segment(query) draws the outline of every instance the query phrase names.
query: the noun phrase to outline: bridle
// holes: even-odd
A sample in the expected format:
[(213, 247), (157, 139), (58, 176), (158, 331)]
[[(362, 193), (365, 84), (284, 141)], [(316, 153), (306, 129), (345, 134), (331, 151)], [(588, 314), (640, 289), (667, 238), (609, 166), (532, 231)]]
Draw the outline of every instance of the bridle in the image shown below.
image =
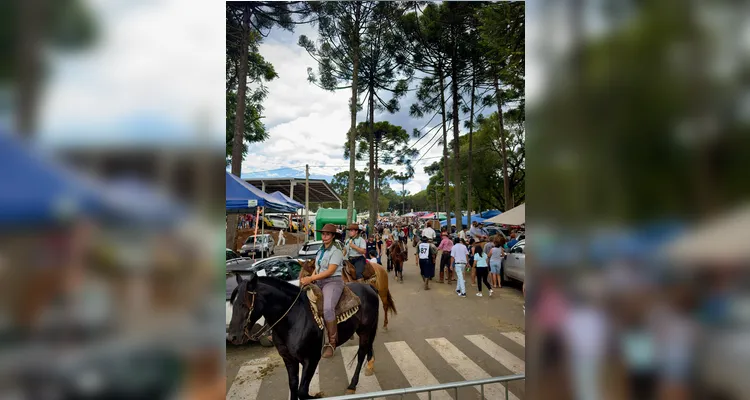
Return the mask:
[(273, 327), (286, 317), (293, 307), (303, 291), (301, 287), (296, 297), (287, 310), (276, 322), (269, 327), (267, 324), (257, 332), (253, 336), (249, 334), (248, 330), (250, 326), (250, 320), (254, 309), (254, 305), (255, 299), (257, 295), (257, 291), (247, 291), (247, 293), (252, 295), (252, 299), (250, 304), (249, 309), (248, 315), (245, 321), (243, 330), (245, 334), (249, 339), (253, 341), (257, 341), (261, 337), (265, 335), (272, 330)]

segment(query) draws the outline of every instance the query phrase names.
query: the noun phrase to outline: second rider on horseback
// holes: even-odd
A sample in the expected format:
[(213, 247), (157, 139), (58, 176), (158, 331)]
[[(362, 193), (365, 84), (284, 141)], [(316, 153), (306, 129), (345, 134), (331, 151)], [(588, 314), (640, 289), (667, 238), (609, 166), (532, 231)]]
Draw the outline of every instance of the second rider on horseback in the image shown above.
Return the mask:
[(360, 232), (359, 226), (356, 224), (351, 224), (348, 228), (349, 237), (344, 244), (345, 257), (354, 265), (356, 273), (356, 279), (359, 281), (363, 280), (363, 273), (365, 269), (365, 258), (367, 246), (366, 241), (359, 236)]

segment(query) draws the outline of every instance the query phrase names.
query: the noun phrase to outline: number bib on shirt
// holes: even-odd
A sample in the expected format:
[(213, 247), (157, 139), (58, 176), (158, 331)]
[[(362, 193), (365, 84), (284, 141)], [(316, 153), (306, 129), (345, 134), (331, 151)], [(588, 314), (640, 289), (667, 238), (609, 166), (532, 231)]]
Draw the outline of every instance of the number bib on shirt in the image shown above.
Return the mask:
[(430, 244), (428, 243), (420, 243), (418, 247), (419, 249), (419, 258), (422, 259), (427, 259), (429, 258), (429, 254)]

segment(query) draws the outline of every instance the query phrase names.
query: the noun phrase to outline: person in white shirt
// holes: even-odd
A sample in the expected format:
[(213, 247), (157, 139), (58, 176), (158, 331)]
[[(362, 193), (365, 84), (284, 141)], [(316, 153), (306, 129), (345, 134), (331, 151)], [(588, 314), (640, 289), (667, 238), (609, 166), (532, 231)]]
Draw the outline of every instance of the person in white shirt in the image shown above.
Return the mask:
[(467, 234), (468, 236), (467, 229), (465, 226), (464, 226), (462, 230), (461, 230), (457, 233), (457, 237), (462, 240), (467, 240)]
[(429, 225), (423, 230), (422, 235), (423, 236), (427, 237), (430, 242), (434, 242), (435, 236), (436, 238), (436, 233), (434, 229), (430, 226)]
[(457, 277), (456, 293), (461, 297), (466, 297), (466, 292), (464, 276), (464, 271), (469, 259), (469, 251), (465, 245), (465, 241), (456, 240), (451, 250), (451, 266)]
[(284, 231), (285, 230), (281, 229), (278, 234), (278, 244), (279, 246), (284, 245), (286, 244), (286, 240), (284, 235)]

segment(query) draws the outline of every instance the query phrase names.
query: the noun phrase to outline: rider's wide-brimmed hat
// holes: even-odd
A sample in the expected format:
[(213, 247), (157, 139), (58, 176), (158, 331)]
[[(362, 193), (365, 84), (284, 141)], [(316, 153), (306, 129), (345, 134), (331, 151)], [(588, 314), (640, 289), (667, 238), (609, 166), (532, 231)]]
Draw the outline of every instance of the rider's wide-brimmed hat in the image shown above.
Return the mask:
[(319, 232), (326, 232), (330, 233), (335, 234), (337, 233), (337, 229), (335, 225), (329, 223), (329, 224), (324, 225), (322, 229), (319, 230)]
[(355, 230), (359, 231), (360, 229), (358, 224), (350, 224), (347, 229), (348, 230)]

